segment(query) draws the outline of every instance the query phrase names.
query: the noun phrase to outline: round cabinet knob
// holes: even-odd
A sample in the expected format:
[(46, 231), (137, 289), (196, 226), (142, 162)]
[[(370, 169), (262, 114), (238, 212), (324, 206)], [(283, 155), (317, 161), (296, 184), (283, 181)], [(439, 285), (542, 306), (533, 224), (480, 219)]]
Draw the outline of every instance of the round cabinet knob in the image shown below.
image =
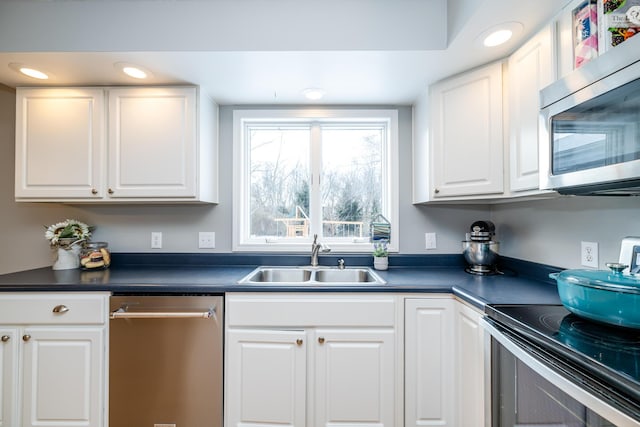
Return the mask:
[(67, 306), (63, 305), (58, 305), (53, 308), (53, 313), (57, 313), (61, 314), (65, 313), (69, 311), (69, 309)]
[(435, 194), (437, 194), (441, 191), (440, 190), (436, 188), (434, 191)]
[(303, 344), (303, 340), (301, 339), (297, 339), (296, 342), (297, 345), (300, 346)]
[(94, 187), (91, 191), (91, 192), (93, 195), (97, 195), (98, 193), (98, 189), (97, 191)]
[(113, 193), (114, 195), (114, 192), (110, 187), (108, 190), (108, 194), (112, 195)]
[(10, 340), (10, 336), (6, 335), (3, 335), (0, 339), (2, 342), (6, 342)]
[(323, 337), (319, 337), (318, 340), (319, 343), (322, 344), (325, 342), (325, 338)]
[(22, 338), (25, 342), (30, 340), (31, 339), (31, 335), (27, 334), (24, 334)]

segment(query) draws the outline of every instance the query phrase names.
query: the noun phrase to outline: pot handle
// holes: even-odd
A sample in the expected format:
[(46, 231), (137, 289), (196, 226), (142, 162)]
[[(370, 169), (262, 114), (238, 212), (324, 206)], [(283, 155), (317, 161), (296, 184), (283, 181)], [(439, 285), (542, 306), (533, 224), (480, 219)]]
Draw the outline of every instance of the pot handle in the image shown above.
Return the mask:
[(561, 273), (558, 272), (554, 272), (556, 273), (550, 273), (548, 277), (554, 280), (557, 280), (559, 274)]

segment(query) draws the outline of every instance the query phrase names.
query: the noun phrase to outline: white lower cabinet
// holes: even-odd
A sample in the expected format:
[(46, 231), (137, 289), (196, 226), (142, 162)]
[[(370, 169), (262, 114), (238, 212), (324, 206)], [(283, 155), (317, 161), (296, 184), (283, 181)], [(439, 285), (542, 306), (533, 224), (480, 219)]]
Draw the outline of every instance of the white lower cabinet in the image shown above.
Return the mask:
[(484, 332), (478, 324), (483, 313), (447, 295), (442, 297), (414, 298), (406, 298), (405, 303), (405, 427), (430, 426), (469, 427), (482, 427), (489, 425), (484, 416), (490, 412), (485, 410), (489, 385), (485, 383), (488, 366), (484, 363), (489, 359), (484, 339)]
[(489, 420), (485, 419), (490, 412), (484, 408), (488, 400), (490, 385), (488, 381), (489, 347), (485, 339), (485, 332), (479, 323), (483, 314), (478, 310), (458, 301), (455, 308), (456, 342), (455, 350), (456, 398), (457, 427), (482, 427), (490, 425)]
[(449, 296), (423, 298), (409, 298), (405, 300), (405, 423), (405, 427), (432, 426), (456, 427), (455, 414), (454, 340), (454, 300)]
[(402, 401), (397, 379), (401, 371), (396, 357), (397, 335), (395, 322), (396, 300), (395, 296), (363, 295), (292, 295), (262, 296), (234, 294), (227, 297), (226, 306), (227, 319), (226, 350), (225, 427), (252, 426), (350, 426), (391, 427), (401, 425), (400, 409)]
[(18, 346), (17, 344), (18, 330), (14, 328), (0, 327), (0, 427), (12, 427), (16, 425), (17, 421), (17, 397), (16, 393), (18, 373), (17, 370)]
[(305, 426), (306, 406), (307, 339), (305, 331), (269, 330), (251, 330), (235, 329), (228, 332), (226, 345), (227, 351), (225, 403), (227, 407), (226, 425), (239, 427), (259, 424), (265, 426)]
[(396, 399), (394, 383), (395, 375), (395, 332), (391, 329), (322, 329), (315, 331), (317, 347), (315, 351), (315, 421), (315, 426), (351, 426), (355, 424), (365, 426), (394, 426), (394, 403)]
[(0, 300), (0, 427), (59, 426), (100, 427), (105, 425), (106, 410), (106, 329), (108, 296), (104, 294), (1, 294)]
[(478, 326), (482, 312), (446, 294), (413, 295), (370, 294), (350, 295), (326, 294), (226, 294), (226, 338), (225, 427), (301, 427), (305, 426), (322, 427), (422, 427), (433, 426), (456, 427), (485, 427), (490, 413), (484, 409), (488, 404), (488, 348), (483, 330)]

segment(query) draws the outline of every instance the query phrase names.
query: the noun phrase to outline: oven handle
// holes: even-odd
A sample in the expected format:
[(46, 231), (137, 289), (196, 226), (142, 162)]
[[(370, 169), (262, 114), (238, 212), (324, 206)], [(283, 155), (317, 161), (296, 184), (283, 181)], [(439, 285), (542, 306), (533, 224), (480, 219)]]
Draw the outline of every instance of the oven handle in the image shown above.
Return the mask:
[(554, 370), (527, 351), (504, 334), (485, 317), (480, 320), (481, 327), (508, 350), (518, 359), (527, 365), (537, 373), (564, 392), (579, 402), (616, 425), (634, 427), (640, 427), (640, 422), (607, 404)]
[(214, 317), (215, 313), (215, 309), (211, 308), (206, 311), (190, 312), (134, 312), (128, 311), (128, 306), (124, 305), (110, 313), (110, 319), (165, 319), (170, 318), (174, 319), (197, 318), (209, 319)]

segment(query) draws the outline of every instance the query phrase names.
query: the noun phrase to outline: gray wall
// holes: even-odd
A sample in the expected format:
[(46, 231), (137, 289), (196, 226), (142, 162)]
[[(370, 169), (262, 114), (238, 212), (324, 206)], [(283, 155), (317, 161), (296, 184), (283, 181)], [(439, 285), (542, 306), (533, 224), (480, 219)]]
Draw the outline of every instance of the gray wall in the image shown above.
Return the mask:
[[(0, 187), (2, 221), (0, 231), (11, 243), (0, 246), (0, 273), (4, 273), (51, 265), (51, 253), (44, 238), (44, 226), (69, 218), (76, 218), (96, 227), (93, 240), (106, 240), (113, 252), (231, 252), (232, 194), (232, 117), (235, 107), (225, 106), (220, 108), (220, 204), (213, 206), (145, 205), (66, 205), (50, 203), (14, 203), (13, 198), (14, 173), (15, 95), (11, 89), (0, 87), (0, 167), (4, 175)], [(469, 224), (479, 218), (488, 218), (489, 210), (485, 207), (416, 207), (411, 204), (411, 144), (412, 128), (410, 107), (399, 107), (400, 185), (400, 253), (460, 253), (460, 243)], [(197, 250), (197, 231), (216, 231), (216, 250)], [(428, 251), (424, 249), (424, 232), (437, 232), (438, 249)], [(150, 250), (150, 235), (151, 231), (161, 231), (163, 235), (163, 249)]]
[[(529, 201), (489, 206), (443, 205), (415, 206), (411, 204), (411, 107), (400, 107), (399, 114), (400, 162), (400, 251), (405, 254), (426, 253), (459, 253), (461, 241), (470, 224), (477, 219), (492, 219), (497, 227), (497, 237), (501, 244), (500, 252), (504, 255), (567, 268), (579, 268), (580, 241), (598, 241), (600, 265), (618, 258), (620, 240), (627, 235), (640, 235), (640, 198), (566, 198), (538, 201)], [(11, 89), (0, 85), (0, 219), (0, 234), (4, 243), (0, 246), (0, 273), (4, 273), (51, 265), (51, 252), (44, 237), (44, 226), (69, 218), (77, 218), (97, 227), (93, 239), (108, 241), (113, 252), (150, 252), (150, 231), (163, 231), (164, 247), (161, 252), (207, 252), (197, 249), (197, 231), (216, 231), (216, 248), (213, 252), (229, 252), (231, 248), (231, 199), (232, 117), (234, 107), (228, 106), (220, 108), (220, 204), (216, 206), (167, 206), (115, 205), (105, 206), (83, 205), (73, 206), (49, 203), (14, 203), (13, 198), (14, 174), (15, 92)], [(437, 232), (438, 249), (428, 251), (424, 249), (424, 232)]]
[(580, 241), (597, 242), (599, 251), (599, 268), (604, 269), (606, 262), (618, 261), (621, 239), (626, 236), (640, 236), (640, 197), (561, 197), (563, 198), (496, 205), (492, 208), (491, 218), (496, 225), (498, 238), (501, 242), (500, 252), (511, 257), (568, 268), (582, 268), (580, 264)]

